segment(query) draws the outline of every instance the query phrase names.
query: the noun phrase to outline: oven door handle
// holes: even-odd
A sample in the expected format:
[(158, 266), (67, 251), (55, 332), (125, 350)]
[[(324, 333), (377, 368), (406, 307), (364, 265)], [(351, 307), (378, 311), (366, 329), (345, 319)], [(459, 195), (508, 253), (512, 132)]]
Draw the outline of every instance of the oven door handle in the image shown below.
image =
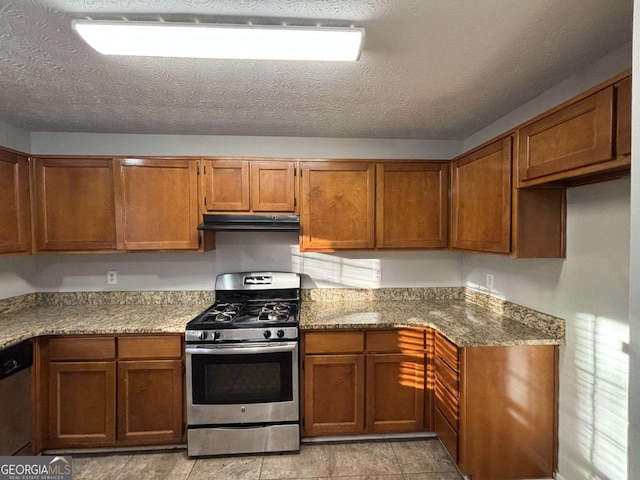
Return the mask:
[(242, 346), (232, 345), (234, 346), (220, 345), (194, 345), (188, 346), (185, 350), (185, 354), (211, 354), (215, 355), (238, 354), (267, 353), (294, 352), (297, 347), (297, 342), (288, 342), (284, 343), (258, 343), (246, 344)]

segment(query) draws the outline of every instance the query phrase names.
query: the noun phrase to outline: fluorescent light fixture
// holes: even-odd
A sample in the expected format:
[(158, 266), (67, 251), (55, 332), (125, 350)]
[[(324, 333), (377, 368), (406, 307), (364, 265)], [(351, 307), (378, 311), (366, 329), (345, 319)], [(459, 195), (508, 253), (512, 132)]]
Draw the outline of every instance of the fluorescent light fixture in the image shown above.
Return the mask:
[(364, 28), (232, 25), (188, 23), (73, 20), (73, 27), (90, 46), (100, 53), (106, 55), (150, 56), (196, 58), (287, 60), (355, 61), (359, 58)]

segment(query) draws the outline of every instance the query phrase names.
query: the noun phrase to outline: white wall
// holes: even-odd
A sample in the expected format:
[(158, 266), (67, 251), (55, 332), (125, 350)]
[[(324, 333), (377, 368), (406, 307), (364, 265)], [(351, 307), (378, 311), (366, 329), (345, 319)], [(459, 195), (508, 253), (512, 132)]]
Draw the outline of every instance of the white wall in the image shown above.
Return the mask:
[(33, 292), (36, 288), (33, 284), (34, 274), (34, 257), (30, 255), (24, 256), (0, 256), (0, 299), (7, 298)]
[(468, 150), (505, 132), (547, 110), (594, 86), (631, 67), (631, 59), (632, 43), (628, 42), (597, 62), (567, 79), (554, 87), (516, 109), (495, 122), (472, 135), (463, 142), (464, 151)]
[[(631, 189), (631, 217), (630, 300), (630, 346), (629, 417), (629, 452), (633, 452), (629, 457), (629, 480), (640, 480), (640, 457), (637, 453), (640, 449), (640, 294), (640, 166), (637, 161), (640, 157), (640, 76), (636, 74), (633, 78), (632, 93), (632, 156), (634, 160), (632, 164)], [(640, 7), (636, 2), (634, 6), (633, 65), (636, 72), (640, 71)]]
[(450, 159), (462, 152), (462, 141), (384, 139), (342, 138), (280, 137), (182, 135), (99, 134), (93, 133), (37, 132), (32, 132), (30, 154), (128, 155), (259, 156), (301, 158), (370, 158), (393, 159)]
[[(36, 255), (30, 282), (35, 291), (155, 290), (213, 290), (216, 274), (232, 271), (269, 270), (297, 271), (304, 274), (304, 287), (363, 287), (367, 288), (401, 286), (461, 286), (461, 254), (449, 252), (361, 252), (334, 254), (303, 254), (299, 253), (297, 233), (217, 233), (217, 250), (204, 253), (136, 253), (83, 255)], [(107, 270), (118, 271), (118, 285), (106, 285)], [(0, 276), (0, 286), (4, 287)]]
[(26, 153), (29, 153), (30, 147), (30, 133), (20, 129), (4, 122), (0, 120), (0, 146), (2, 146)]
[[(567, 215), (567, 260), (520, 260), (478, 255), (465, 255), (463, 259), (463, 280), (468, 286), (484, 285), (485, 273), (494, 273), (495, 294), (510, 301), (565, 318), (567, 322), (567, 345), (561, 349), (560, 372), (559, 479), (627, 479), (627, 433), (628, 377), (629, 360), (626, 352), (629, 333), (629, 248), (630, 184), (629, 178), (569, 189)], [(464, 149), (469, 149), (511, 128), (631, 66), (631, 44), (627, 44), (609, 55), (465, 140)]]
[(627, 390), (629, 362), (626, 347), (629, 341), (628, 316), (629, 292), (629, 246), (630, 182), (628, 178), (570, 189), (567, 193), (567, 257), (563, 260), (519, 260), (473, 255), (466, 256), (463, 262), (463, 276), (467, 285), (484, 285), (484, 273), (493, 273), (495, 294), (510, 301), (564, 318), (567, 323), (567, 345), (561, 348), (560, 364), (559, 471), (562, 479), (625, 479), (627, 458)]

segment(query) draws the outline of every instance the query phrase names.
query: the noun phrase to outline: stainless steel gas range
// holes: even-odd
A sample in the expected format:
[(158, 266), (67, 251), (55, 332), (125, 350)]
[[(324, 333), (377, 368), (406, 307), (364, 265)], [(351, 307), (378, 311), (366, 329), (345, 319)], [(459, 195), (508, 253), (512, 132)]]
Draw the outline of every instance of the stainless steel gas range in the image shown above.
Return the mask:
[(300, 450), (300, 432), (298, 358), (299, 353), (298, 312), (300, 301), (300, 278), (298, 274), (287, 272), (244, 272), (218, 275), (216, 279), (216, 303), (186, 325), (187, 423), (188, 456), (196, 456), (293, 451)]

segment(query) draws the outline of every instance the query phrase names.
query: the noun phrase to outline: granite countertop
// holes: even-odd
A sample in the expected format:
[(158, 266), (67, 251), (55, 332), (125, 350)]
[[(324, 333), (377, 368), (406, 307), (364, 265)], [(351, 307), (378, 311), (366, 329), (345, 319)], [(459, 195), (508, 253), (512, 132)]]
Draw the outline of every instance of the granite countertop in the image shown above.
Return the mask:
[(536, 322), (545, 318), (537, 319), (529, 310), (528, 319), (531, 326), (485, 307), (476, 305), (465, 300), (411, 300), (403, 301), (307, 302), (301, 310), (300, 329), (306, 330), (365, 328), (432, 327), (440, 332), (460, 347), (482, 346), (529, 345), (552, 345), (564, 343), (564, 329), (555, 324)]
[(0, 315), (0, 349), (30, 338), (49, 335), (106, 334), (165, 333), (184, 333), (186, 323), (210, 305), (210, 303), (150, 305), (56, 305), (34, 306), (6, 313)]
[[(461, 347), (479, 346), (564, 344), (565, 338), (565, 320), (461, 288), (435, 289), (379, 289), (375, 290), (345, 289), (303, 291), (303, 300), (300, 311), (300, 330), (359, 328), (433, 327)], [(212, 292), (74, 292), (29, 294), (0, 301), (0, 349), (30, 338), (48, 335), (103, 334), (184, 333), (186, 323), (213, 303)]]

